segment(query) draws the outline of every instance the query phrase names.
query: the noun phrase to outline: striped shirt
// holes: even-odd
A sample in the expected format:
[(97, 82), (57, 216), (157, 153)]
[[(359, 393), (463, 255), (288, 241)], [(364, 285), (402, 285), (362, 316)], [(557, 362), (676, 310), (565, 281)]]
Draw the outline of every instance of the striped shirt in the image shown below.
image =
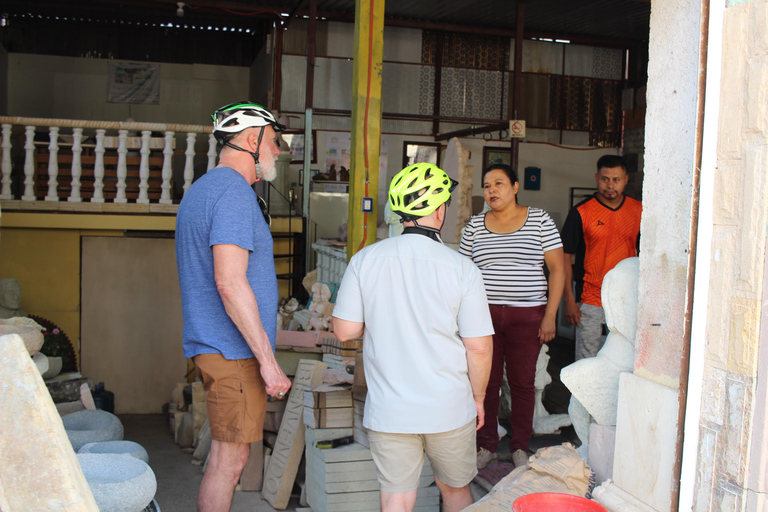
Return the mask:
[(527, 307), (543, 305), (547, 303), (547, 284), (543, 269), (544, 263), (544, 253), (562, 247), (561, 239), (554, 223), (547, 213), (539, 208), (529, 207), (527, 220), (520, 229), (511, 233), (495, 233), (488, 230), (485, 224), (485, 213), (473, 216), (464, 231), (459, 250), (461, 254), (471, 257), (482, 273), (489, 304), (506, 306)]

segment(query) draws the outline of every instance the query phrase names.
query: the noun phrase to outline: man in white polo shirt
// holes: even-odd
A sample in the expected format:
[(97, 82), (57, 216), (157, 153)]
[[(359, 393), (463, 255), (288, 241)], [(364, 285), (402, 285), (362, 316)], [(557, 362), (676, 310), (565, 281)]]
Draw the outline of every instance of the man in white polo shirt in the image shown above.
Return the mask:
[(471, 260), (443, 245), (440, 235), (451, 193), (456, 183), (434, 164), (419, 163), (405, 168), (393, 178), (389, 193), (389, 206), (403, 218), (404, 233), (365, 248), (352, 258), (343, 277), (333, 315), (334, 332), (340, 340), (363, 338), (365, 372), (368, 389), (363, 423), (370, 431), (369, 440), (381, 490), (382, 512), (412, 511), (415, 505), (419, 480), (425, 453), (429, 457), (446, 512), (458, 511), (474, 503), (468, 486), (477, 473), (475, 434), (484, 421), (483, 403), (491, 365), (493, 328), (480, 271)]

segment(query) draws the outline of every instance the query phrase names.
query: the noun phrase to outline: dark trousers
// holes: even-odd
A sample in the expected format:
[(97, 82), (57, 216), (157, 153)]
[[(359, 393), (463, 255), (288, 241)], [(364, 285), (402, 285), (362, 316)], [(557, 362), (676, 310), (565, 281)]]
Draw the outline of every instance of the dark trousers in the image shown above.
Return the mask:
[(497, 426), (499, 405), (499, 393), (503, 380), (503, 370), (505, 362), (511, 397), (511, 413), (510, 417), (511, 431), (510, 453), (519, 449), (528, 451), (532, 430), (532, 424), (535, 401), (535, 389), (534, 385), (536, 366), (541, 347), (538, 337), (538, 331), (546, 309), (546, 305), (531, 307), (512, 307), (489, 305), (495, 333), (493, 337), (493, 362), (484, 404), (485, 414), (485, 425), (477, 433), (478, 446), (493, 452), (497, 451), (499, 442)]

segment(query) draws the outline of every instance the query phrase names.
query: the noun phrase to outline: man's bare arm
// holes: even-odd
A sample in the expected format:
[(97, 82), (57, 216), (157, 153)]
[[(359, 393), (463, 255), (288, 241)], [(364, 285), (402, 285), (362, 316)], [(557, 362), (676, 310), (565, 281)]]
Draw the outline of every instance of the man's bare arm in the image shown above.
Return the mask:
[(484, 424), (484, 402), (487, 385), (489, 380), (492, 362), (493, 342), (492, 336), (488, 336), (469, 338), (461, 337), (466, 350), (468, 367), (468, 374), (474, 399), (476, 404), (478, 416), (478, 431)]
[(332, 317), (332, 322), (335, 336), (341, 341), (346, 341), (359, 339), (363, 337), (364, 331), (364, 322), (354, 322), (341, 319), (336, 317)]
[(243, 336), (260, 365), (260, 371), (266, 385), (266, 392), (272, 396), (287, 393), (291, 383), (282, 370), (276, 360), (267, 334), (264, 329), (260, 317), (257, 302), (246, 276), (249, 252), (241, 247), (231, 244), (218, 244), (213, 246), (214, 274), (217, 288), (227, 313)]

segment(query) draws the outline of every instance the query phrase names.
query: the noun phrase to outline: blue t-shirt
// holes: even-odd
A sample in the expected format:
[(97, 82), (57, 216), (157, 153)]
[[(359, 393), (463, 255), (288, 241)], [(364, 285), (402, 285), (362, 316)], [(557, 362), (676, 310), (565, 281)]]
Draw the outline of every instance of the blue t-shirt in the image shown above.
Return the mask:
[(184, 324), (183, 340), (184, 356), (188, 358), (204, 353), (220, 353), (225, 359), (242, 359), (255, 356), (226, 311), (215, 283), (212, 246), (218, 244), (234, 244), (249, 251), (247, 277), (256, 299), (262, 323), (274, 351), (276, 334), (276, 318), (278, 302), (278, 293), (273, 254), (273, 243), (270, 231), (258, 204), (256, 195), (244, 177), (233, 169), (224, 167), (210, 170), (190, 187), (184, 196), (178, 210), (176, 225), (176, 251)]

